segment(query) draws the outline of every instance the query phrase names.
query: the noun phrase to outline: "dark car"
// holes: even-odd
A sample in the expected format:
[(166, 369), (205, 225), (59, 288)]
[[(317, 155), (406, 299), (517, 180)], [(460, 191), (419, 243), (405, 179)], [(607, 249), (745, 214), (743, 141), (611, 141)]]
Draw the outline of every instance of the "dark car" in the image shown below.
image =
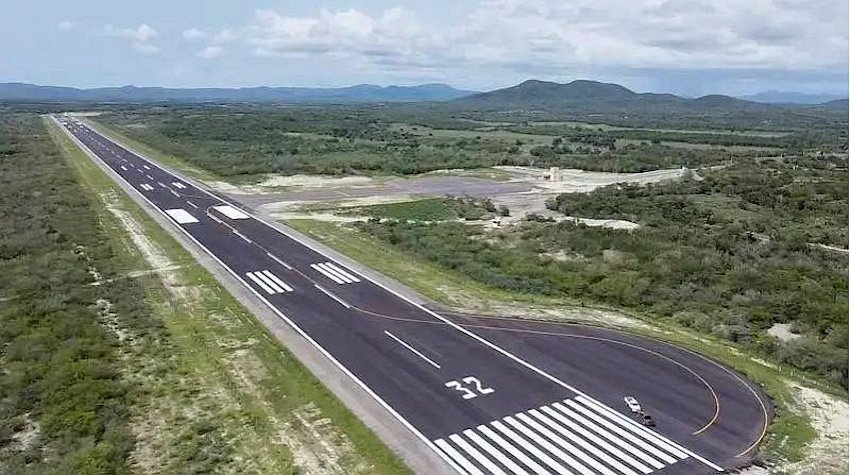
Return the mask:
[(654, 420), (649, 414), (645, 413), (641, 413), (640, 416), (640, 420), (641, 424), (647, 427), (654, 427), (656, 424)]

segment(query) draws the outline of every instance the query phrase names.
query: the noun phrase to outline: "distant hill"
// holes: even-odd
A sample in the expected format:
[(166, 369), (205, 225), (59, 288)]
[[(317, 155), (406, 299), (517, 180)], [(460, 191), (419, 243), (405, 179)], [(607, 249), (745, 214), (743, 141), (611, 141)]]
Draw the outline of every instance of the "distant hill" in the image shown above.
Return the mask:
[(532, 107), (547, 109), (583, 109), (603, 112), (615, 110), (654, 109), (669, 109), (673, 111), (680, 109), (763, 109), (765, 105), (718, 94), (693, 99), (688, 99), (671, 94), (637, 93), (621, 85), (585, 80), (578, 80), (564, 84), (535, 80), (529, 80), (512, 87), (467, 96), (453, 101), (454, 105), (475, 107), (483, 109), (496, 109)]
[(0, 83), (0, 100), (11, 101), (56, 101), (67, 102), (86, 101), (109, 102), (140, 102), (163, 101), (192, 102), (270, 102), (303, 103), (319, 102), (330, 103), (399, 102), (446, 101), (474, 94), (475, 92), (455, 89), (445, 84), (427, 84), (415, 86), (377, 86), (368, 84), (336, 88), (263, 87), (229, 88), (172, 88), (127, 86), (84, 89), (55, 86), (43, 86), (24, 83)]
[(620, 85), (584, 80), (579, 80), (564, 84), (535, 80), (529, 80), (514, 86), (464, 97), (433, 106), (456, 116), (489, 120), (510, 120), (547, 121), (572, 120), (638, 127), (695, 128), (744, 128), (784, 130), (806, 128), (842, 127), (847, 123), (847, 100), (815, 105), (759, 103), (723, 95), (710, 95), (692, 99), (669, 94), (637, 93)]
[(756, 102), (779, 104), (805, 104), (810, 105), (823, 104), (843, 99), (846, 100), (845, 96), (841, 95), (817, 94), (811, 94), (795, 92), (771, 91), (766, 91), (761, 93), (745, 96), (739, 96), (740, 99)]

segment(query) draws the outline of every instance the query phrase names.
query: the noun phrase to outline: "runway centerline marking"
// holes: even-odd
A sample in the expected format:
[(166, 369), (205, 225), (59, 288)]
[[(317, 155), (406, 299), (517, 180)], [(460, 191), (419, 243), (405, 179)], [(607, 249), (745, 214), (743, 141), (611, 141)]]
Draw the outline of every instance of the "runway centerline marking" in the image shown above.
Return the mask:
[(351, 308), (352, 306), (339, 297), (335, 295), (321, 286), (317, 284), (313, 284), (315, 288), (342, 305), (347, 308)]
[(437, 369), (441, 369), (441, 366), (410, 345), (393, 334), (385, 329), (384, 334), (398, 343)]

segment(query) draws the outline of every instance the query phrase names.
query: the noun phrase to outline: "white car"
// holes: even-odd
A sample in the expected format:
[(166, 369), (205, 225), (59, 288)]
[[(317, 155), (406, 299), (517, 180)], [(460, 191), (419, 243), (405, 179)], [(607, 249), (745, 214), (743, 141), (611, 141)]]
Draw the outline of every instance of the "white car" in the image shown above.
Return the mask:
[(630, 396), (624, 397), (624, 401), (633, 413), (641, 413), (642, 409), (639, 403), (634, 397)]

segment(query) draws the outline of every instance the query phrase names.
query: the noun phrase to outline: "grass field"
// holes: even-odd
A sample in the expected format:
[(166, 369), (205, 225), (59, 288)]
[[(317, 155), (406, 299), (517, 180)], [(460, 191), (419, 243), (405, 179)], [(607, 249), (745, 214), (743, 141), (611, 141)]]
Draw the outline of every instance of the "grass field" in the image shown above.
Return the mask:
[(50, 124), (52, 135), (99, 206), (101, 219), (111, 238), (124, 249), (133, 265), (127, 274), (138, 279), (157, 318), (163, 322), (169, 335), (153, 352), (130, 347), (125, 352), (128, 375), (137, 390), (131, 417), (137, 442), (131, 457), (133, 464), (146, 473), (250, 473), (395, 474), (410, 473), (400, 460), (284, 348), (201, 266), (62, 133)]

